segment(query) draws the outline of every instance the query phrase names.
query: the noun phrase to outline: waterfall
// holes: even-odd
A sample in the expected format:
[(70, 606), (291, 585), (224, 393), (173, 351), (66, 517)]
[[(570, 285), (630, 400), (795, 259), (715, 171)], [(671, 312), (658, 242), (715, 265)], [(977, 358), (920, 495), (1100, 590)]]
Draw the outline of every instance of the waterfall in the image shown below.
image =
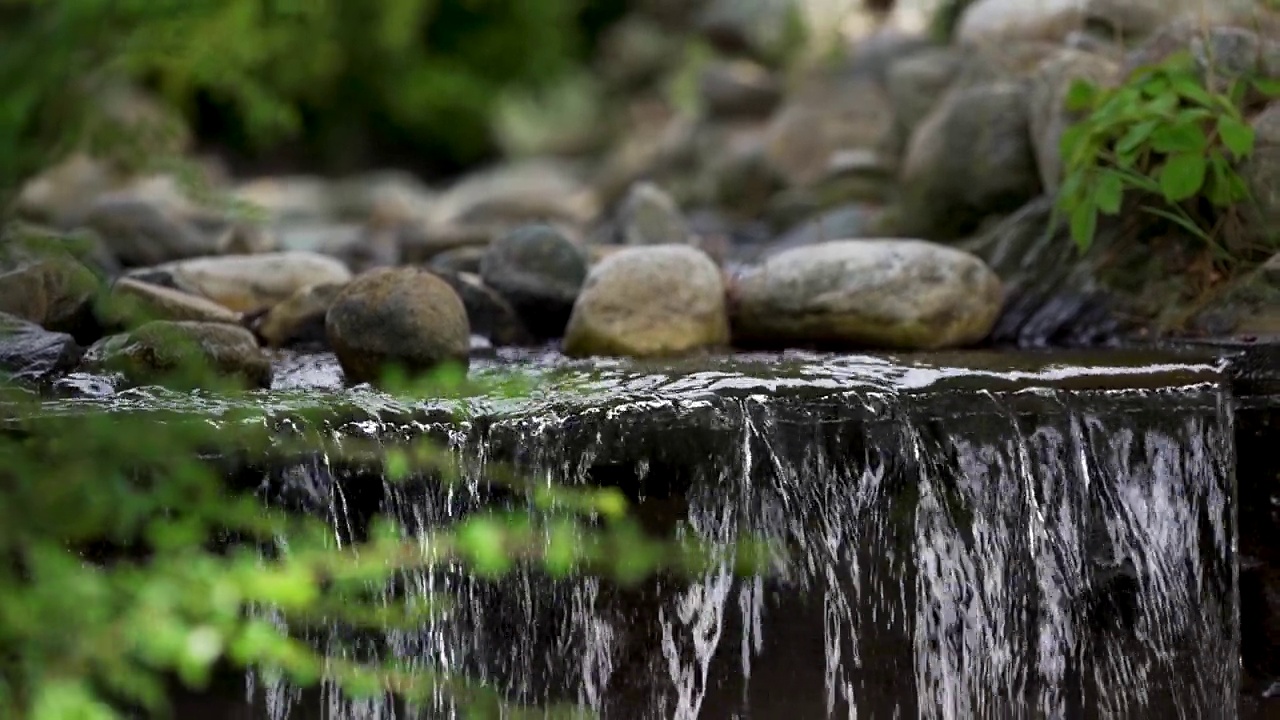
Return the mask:
[[(547, 482), (616, 484), (639, 501), (635, 510), (651, 531), (729, 541), (748, 533), (776, 540), (783, 549), (766, 577), (735, 577), (725, 565), (694, 578), (664, 576), (631, 588), (593, 577), (556, 580), (528, 571), (487, 582), (449, 571), (406, 576), (400, 590), (422, 594), (444, 592), (457, 599), (453, 609), (413, 632), (389, 632), (361, 651), (387, 653), (422, 667), (451, 670), (491, 683), (516, 702), (569, 703), (609, 718), (679, 720), (698, 718), (1046, 718), (1227, 717), (1236, 705), (1240, 684), (1232, 410), (1225, 384), (1174, 368), (1129, 388), (1044, 382), (941, 387), (935, 382), (847, 385), (807, 393), (733, 384), (722, 375), (701, 377), (698, 392), (671, 392), (673, 378), (603, 404), (550, 408), (474, 421), (452, 430), (452, 447), (468, 481), (460, 486), (381, 483), (375, 510), (398, 518), (410, 530), (444, 523), (493, 499), (484, 478), (488, 464), (501, 460)], [(275, 683), (256, 677), (249, 695), (266, 717), (391, 718), (461, 716), (443, 695), (424, 709), (349, 699), (326, 687), (315, 712), (290, 712), (304, 702)], [(367, 482), (318, 462), (289, 469), (275, 480), (304, 487), (340, 533), (357, 522), (343, 486)]]

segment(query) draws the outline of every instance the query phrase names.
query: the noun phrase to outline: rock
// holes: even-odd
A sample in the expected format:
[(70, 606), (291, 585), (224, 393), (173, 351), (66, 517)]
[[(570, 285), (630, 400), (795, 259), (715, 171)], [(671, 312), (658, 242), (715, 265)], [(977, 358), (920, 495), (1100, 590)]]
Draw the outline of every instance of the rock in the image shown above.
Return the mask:
[(1041, 182), (1029, 133), (1027, 92), (1024, 85), (1010, 80), (954, 89), (913, 133), (900, 174), (901, 194), (900, 228), (904, 234), (938, 240), (959, 238), (973, 231), (985, 217), (1013, 211), (1040, 193)]
[(495, 290), (510, 302), (528, 329), (540, 340), (562, 336), (574, 303), (586, 277), (588, 264), (584, 252), (561, 233), (547, 225), (527, 225), (513, 231), (492, 244), (481, 262), (481, 273), (484, 283)]
[(31, 179), (23, 186), (15, 203), (15, 211), (21, 217), (65, 229), (78, 225), (95, 199), (119, 186), (124, 180), (105, 163), (82, 153), (75, 153)]
[(838, 207), (805, 221), (787, 232), (767, 247), (767, 255), (775, 255), (792, 249), (840, 239), (854, 239), (867, 237), (874, 225), (880, 212), (878, 208), (862, 204), (851, 204)]
[(91, 302), (102, 286), (98, 277), (68, 251), (66, 241), (60, 236), (27, 232), (28, 228), (20, 226), (8, 226), (0, 239), (0, 311), (37, 324), (51, 330), (68, 332), (82, 339), (93, 332)]
[(1252, 195), (1252, 203), (1244, 203), (1242, 216), (1245, 232), (1254, 242), (1265, 247), (1274, 247), (1280, 238), (1280, 101), (1274, 101), (1251, 121), (1255, 132), (1254, 153), (1240, 165), (1239, 171)]
[(885, 88), (893, 108), (896, 141), (904, 145), (918, 126), (945, 95), (954, 82), (960, 75), (966, 59), (966, 53), (958, 47), (942, 47), (923, 50), (892, 63), (886, 70)]
[(623, 18), (606, 31), (601, 38), (597, 64), (605, 80), (616, 87), (629, 88), (639, 88), (660, 78), (680, 57), (682, 50), (680, 39), (649, 18), (634, 14)]
[(482, 260), (487, 251), (487, 246), (473, 245), (448, 250), (432, 257), (428, 264), (430, 269), (447, 273), (451, 272), (479, 274)]
[(105, 327), (135, 327), (154, 320), (211, 322), (240, 324), (241, 315), (208, 299), (163, 286), (154, 285), (129, 278), (121, 278), (112, 285), (110, 292), (98, 308), (99, 319)]
[(533, 222), (563, 222), (577, 226), (585, 225), (599, 214), (599, 203), (594, 193), (563, 164), (545, 160), (530, 160), (478, 171), (466, 177), (439, 196), (432, 207), (428, 224), (433, 231), (453, 227), (495, 223), (509, 225)]
[(686, 219), (674, 199), (658, 186), (648, 182), (634, 184), (619, 210), (619, 221), (622, 243), (629, 245), (643, 245), (688, 243), (691, 235)]
[(235, 255), (258, 254), (281, 251), (281, 245), (277, 235), (259, 224), (240, 222), (235, 222), (221, 230), (216, 241), (216, 253), (222, 255)]
[(305, 176), (259, 177), (238, 186), (233, 191), (234, 197), (259, 209), (265, 213), (268, 221), (274, 224), (291, 224), (322, 223), (334, 219), (330, 184), (322, 178)]
[(427, 371), (444, 363), (459, 363), (465, 367), (468, 362), (470, 331), (466, 309), (461, 299), (445, 281), (424, 269), (405, 267), (373, 270), (352, 280), (330, 305), (325, 322), (326, 336), (350, 382), (379, 382), (383, 371), (393, 364), (409, 372)]
[(327, 200), (330, 209), (336, 218), (363, 222), (373, 216), (404, 221), (421, 221), (429, 216), (436, 197), (434, 192), (411, 173), (395, 170), (382, 170), (349, 177), (331, 184), (328, 189)]
[(700, 93), (707, 112), (711, 118), (734, 118), (739, 117), (758, 118), (768, 116), (778, 105), (782, 98), (782, 88), (777, 78), (764, 67), (746, 60), (713, 62), (703, 69), (700, 78)]
[(390, 217), (375, 215), (365, 226), (358, 235), (342, 245), (325, 248), (326, 253), (338, 259), (355, 274), (381, 267), (391, 267), (401, 264), (403, 258), (402, 241), (406, 231), (406, 225), (400, 221)]
[(38, 325), (9, 314), (0, 313), (0, 372), (12, 380), (31, 382), (42, 382), (54, 375), (74, 368), (81, 358), (82, 350), (70, 334), (47, 331)]
[[(1046, 232), (1053, 217), (1054, 196), (1042, 195), (958, 246), (976, 255), (999, 275), (1005, 290), (1005, 306), (991, 334), (992, 343), (1030, 347), (1090, 347), (1109, 344), (1126, 331), (1117, 320), (1121, 317), (1134, 317), (1140, 313), (1098, 279), (1097, 261), (1119, 248), (1131, 247), (1143, 255), (1152, 256), (1143, 245), (1126, 241), (1128, 235), (1119, 222), (1104, 217), (1092, 250), (1082, 258), (1063, 223), (1054, 232)], [(1145, 270), (1135, 270), (1127, 257), (1115, 260), (1128, 280), (1142, 284)]]
[(739, 279), (735, 287), (735, 337), (751, 345), (777, 346), (796, 345), (854, 348), (861, 347), (909, 350), (931, 350), (975, 344), (987, 336), (1001, 311), (1002, 293), (1000, 280), (980, 259), (966, 252), (920, 240), (839, 240), (790, 250), (772, 257)]
[(113, 194), (101, 197), (87, 211), (84, 223), (101, 237), (115, 258), (126, 267), (151, 266), (173, 261), (213, 254), (217, 251), (217, 239), (202, 232), (189, 222), (156, 204), (124, 194)]
[(173, 288), (204, 297), (232, 310), (244, 313), (252, 313), (266, 309), (286, 300), (304, 287), (321, 283), (342, 283), (351, 279), (351, 272), (340, 261), (316, 253), (290, 251), (286, 252), (197, 258), (138, 270), (129, 274), (136, 279)]
[(1103, 86), (1119, 80), (1119, 64), (1111, 58), (1085, 52), (1065, 49), (1057, 55), (1045, 61), (1033, 81), (1029, 101), (1029, 125), (1036, 162), (1044, 190), (1053, 193), (1059, 186), (1064, 172), (1059, 147), (1063, 132), (1080, 118), (1081, 113), (1069, 112), (1065, 105), (1066, 96), (1074, 81), (1081, 79)]
[(465, 307), (473, 340), (478, 336), (484, 339), (492, 346), (516, 346), (533, 344), (534, 338), (525, 327), (511, 304), (498, 293), (484, 284), (480, 276), (472, 273), (460, 272), (433, 271), (458, 294)]
[(329, 307), (346, 286), (345, 282), (325, 282), (305, 287), (297, 291), (293, 296), (268, 310), (257, 322), (255, 330), (266, 346), (273, 348), (279, 348), (303, 345), (326, 345), (325, 321)]
[(801, 8), (792, 0), (710, 0), (698, 19), (698, 31), (717, 49), (726, 54), (743, 54), (772, 66), (781, 65), (804, 40), (805, 30)]
[(352, 223), (311, 222), (299, 222), (276, 225), (274, 231), (282, 251), (301, 251), (319, 253), (339, 257), (347, 246), (360, 242), (364, 231), (364, 225)]
[(686, 245), (654, 245), (624, 249), (611, 255), (592, 269), (574, 307), (564, 340), (564, 353), (573, 356), (608, 355), (635, 356), (671, 356), (728, 344), (729, 332), (723, 281), (718, 266), (704, 253)]
[(468, 224), (444, 227), (413, 225), (403, 225), (397, 228), (397, 237), (402, 262), (406, 264), (417, 264), (428, 263), (439, 255), (457, 250), (468, 251), (484, 251), (498, 238), (507, 232), (503, 223), (490, 223), (488, 224)]
[(262, 351), (252, 333), (242, 327), (222, 323), (154, 321), (125, 334), (109, 336), (92, 345), (85, 354), (85, 363), (90, 369), (122, 373), (131, 384), (144, 384), (158, 382), (177, 387), (203, 387), (218, 379), (230, 379), (249, 386), (265, 388), (271, 385), (272, 367), (270, 360)]
[(956, 30), (957, 39), (965, 42), (992, 43), (1014, 39), (1037, 39), (1059, 41), (1072, 31), (1087, 25), (1099, 28), (1108, 33), (1127, 38), (1143, 37), (1153, 32), (1163, 24), (1181, 18), (1198, 21), (1202, 28), (1250, 11), (1250, 0), (1215, 0), (1211, 3), (1200, 0), (1034, 0), (978, 0), (969, 5), (961, 17)]
[(775, 114), (766, 132), (766, 159), (791, 186), (810, 186), (829, 174), (833, 160), (839, 153), (851, 150), (863, 150), (879, 154), (893, 151), (894, 108), (885, 89), (869, 75), (860, 73), (847, 76), (828, 75), (815, 78)]

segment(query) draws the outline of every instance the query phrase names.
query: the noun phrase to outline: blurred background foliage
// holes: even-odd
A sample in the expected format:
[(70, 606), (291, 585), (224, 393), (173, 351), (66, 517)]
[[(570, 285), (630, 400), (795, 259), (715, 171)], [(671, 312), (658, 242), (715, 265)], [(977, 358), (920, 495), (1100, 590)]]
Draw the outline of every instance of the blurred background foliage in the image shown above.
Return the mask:
[[(282, 164), (336, 174), (361, 164), (395, 164), (438, 175), (485, 159), (499, 150), (491, 120), (500, 102), (555, 92), (581, 92), (571, 81), (593, 51), (603, 31), (627, 9), (625, 0), (397, 0), (0, 0), (0, 86), (7, 88), (0, 123), (0, 184), (7, 189), (71, 145), (85, 144), (109, 150), (124, 162), (186, 140), (184, 126), (241, 169), (256, 170)], [(128, 143), (111, 129), (121, 117), (154, 121)], [(146, 106), (127, 93), (134, 86), (157, 92), (167, 107)], [(175, 109), (185, 122), (164, 114)]]

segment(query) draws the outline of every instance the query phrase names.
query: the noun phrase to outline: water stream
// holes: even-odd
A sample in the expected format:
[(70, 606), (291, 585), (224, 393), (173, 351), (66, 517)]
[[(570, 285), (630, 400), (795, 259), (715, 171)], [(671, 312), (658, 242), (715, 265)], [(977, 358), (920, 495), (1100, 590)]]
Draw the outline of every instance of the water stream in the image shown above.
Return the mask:
[[(453, 609), (420, 629), (371, 638), (353, 649), (339, 629), (315, 640), (344, 652), (392, 654), (413, 664), (462, 672), (500, 687), (511, 700), (535, 704), (566, 702), (610, 718), (637, 720), (856, 718), (1233, 718), (1241, 684), (1231, 397), (1214, 363), (1166, 357), (1042, 358), (836, 358), (799, 355), (786, 360), (746, 359), (679, 366), (539, 364), (544, 390), (520, 401), (472, 398), (470, 419), (452, 425), (421, 409), (406, 408), (367, 390), (367, 413), (328, 432), (381, 435), (432, 431), (448, 438), (468, 483), (446, 488), (427, 483), (397, 484), (329, 465), (323, 457), (263, 473), (262, 496), (329, 516), (337, 538), (349, 537), (372, 513), (391, 514), (412, 531), (446, 522), (491, 500), (485, 470), (498, 459), (549, 482), (614, 484), (639, 501), (637, 511), (650, 531), (728, 541), (747, 533), (778, 540), (784, 549), (768, 577), (736, 577), (725, 567), (691, 580), (666, 576), (631, 588), (594, 578), (554, 580), (530, 571), (487, 582), (451, 572), (412, 575), (399, 584), (409, 593), (447, 592), (457, 599)], [(461, 718), (446, 696), (422, 708), (347, 699), (330, 687), (306, 693), (254, 676), (244, 697), (255, 718)]]

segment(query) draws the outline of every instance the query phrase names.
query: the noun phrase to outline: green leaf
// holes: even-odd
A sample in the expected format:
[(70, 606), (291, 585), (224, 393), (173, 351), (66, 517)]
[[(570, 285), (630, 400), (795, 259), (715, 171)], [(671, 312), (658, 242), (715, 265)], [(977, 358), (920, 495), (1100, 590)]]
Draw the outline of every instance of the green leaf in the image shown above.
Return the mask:
[(1253, 87), (1260, 93), (1272, 97), (1276, 97), (1280, 96), (1280, 80), (1268, 78), (1255, 78), (1251, 80)]
[(1197, 124), (1186, 122), (1181, 122), (1176, 124), (1159, 127), (1151, 134), (1151, 142), (1154, 150), (1161, 153), (1199, 153), (1208, 148), (1208, 140), (1202, 128)]
[(1216, 103), (1214, 98), (1191, 74), (1179, 74), (1171, 77), (1171, 85), (1173, 90), (1183, 97), (1204, 106), (1212, 106)]
[(1072, 238), (1081, 252), (1087, 251), (1091, 245), (1096, 232), (1097, 220), (1097, 208), (1091, 204), (1083, 203), (1072, 209), (1070, 220), (1070, 226)]
[(1203, 155), (1187, 153), (1170, 156), (1160, 168), (1158, 176), (1161, 192), (1169, 202), (1179, 202), (1190, 198), (1200, 191), (1204, 183), (1207, 169), (1207, 161)]
[(1093, 190), (1093, 199), (1099, 211), (1109, 215), (1113, 215), (1119, 212), (1123, 196), (1124, 186), (1122, 178), (1119, 174), (1112, 172), (1103, 172)]
[(1064, 103), (1067, 110), (1075, 112), (1087, 110), (1092, 107), (1099, 94), (1097, 86), (1084, 79), (1076, 79), (1071, 84), (1065, 97)]
[(1133, 153), (1140, 146), (1149, 140), (1152, 134), (1160, 124), (1158, 120), (1148, 120), (1132, 126), (1116, 145), (1117, 152), (1123, 155)]
[(1235, 118), (1224, 115), (1218, 118), (1217, 131), (1223, 143), (1232, 154), (1239, 158), (1243, 158), (1252, 152), (1255, 140), (1255, 131), (1251, 126)]

